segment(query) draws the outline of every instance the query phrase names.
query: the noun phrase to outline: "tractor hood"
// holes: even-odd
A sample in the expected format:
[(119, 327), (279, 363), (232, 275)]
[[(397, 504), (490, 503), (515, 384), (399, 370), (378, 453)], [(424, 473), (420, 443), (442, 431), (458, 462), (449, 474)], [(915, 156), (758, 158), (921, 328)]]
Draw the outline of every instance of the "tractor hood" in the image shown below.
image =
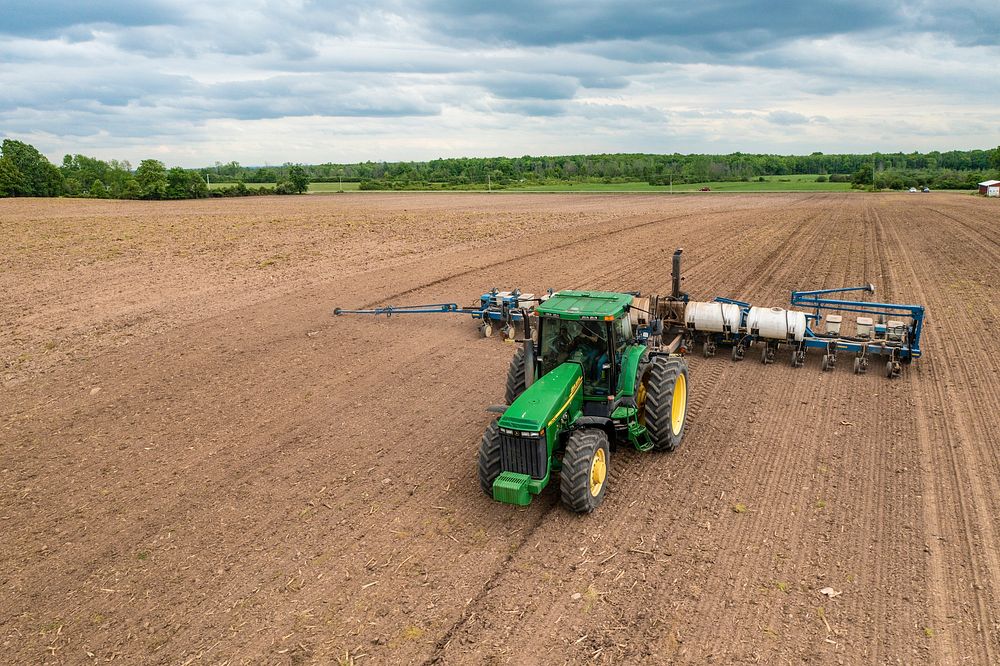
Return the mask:
[(499, 421), (499, 427), (515, 430), (537, 432), (552, 425), (567, 410), (572, 414), (580, 412), (582, 400), (582, 368), (578, 362), (565, 362), (533, 383), (509, 406)]

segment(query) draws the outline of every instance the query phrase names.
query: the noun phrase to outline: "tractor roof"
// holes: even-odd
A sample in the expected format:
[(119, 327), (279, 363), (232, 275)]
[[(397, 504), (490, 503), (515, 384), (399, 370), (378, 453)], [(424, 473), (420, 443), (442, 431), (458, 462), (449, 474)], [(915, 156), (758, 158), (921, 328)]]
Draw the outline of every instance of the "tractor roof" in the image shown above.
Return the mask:
[(596, 291), (585, 291), (565, 290), (556, 293), (536, 308), (536, 312), (542, 315), (554, 315), (566, 319), (603, 319), (607, 317), (618, 317), (622, 315), (625, 307), (631, 303), (634, 296), (630, 294)]

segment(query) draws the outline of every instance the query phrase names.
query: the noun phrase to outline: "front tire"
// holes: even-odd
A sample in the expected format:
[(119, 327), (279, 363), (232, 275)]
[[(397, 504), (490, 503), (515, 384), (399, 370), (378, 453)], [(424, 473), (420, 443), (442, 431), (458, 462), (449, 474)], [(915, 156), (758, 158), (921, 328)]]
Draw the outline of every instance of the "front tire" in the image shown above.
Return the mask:
[(570, 434), (563, 457), (560, 475), (560, 490), (562, 503), (569, 509), (578, 513), (590, 513), (602, 503), (609, 480), (608, 475), (610, 468), (610, 449), (607, 435), (604, 431), (596, 429), (575, 430)]
[(654, 450), (673, 451), (680, 445), (686, 425), (687, 391), (688, 372), (686, 363), (683, 359), (658, 356), (652, 360), (647, 387), (647, 395), (645, 401), (645, 423), (652, 441)]
[(523, 348), (518, 348), (511, 360), (508, 371), (505, 394), (506, 404), (510, 405), (525, 389), (526, 377), (525, 379), (526, 367)]
[(495, 480), (501, 473), (501, 443), (498, 422), (493, 420), (487, 427), (482, 438), (479, 450), (478, 472), (481, 488), (489, 497), (493, 498), (493, 484)]

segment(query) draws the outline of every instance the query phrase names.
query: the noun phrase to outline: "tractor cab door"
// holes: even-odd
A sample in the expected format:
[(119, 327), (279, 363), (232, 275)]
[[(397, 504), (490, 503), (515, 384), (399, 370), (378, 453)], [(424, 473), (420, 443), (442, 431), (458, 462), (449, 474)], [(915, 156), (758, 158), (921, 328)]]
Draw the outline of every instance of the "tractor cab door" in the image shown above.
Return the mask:
[(612, 339), (612, 347), (614, 351), (614, 360), (613, 364), (615, 368), (620, 368), (624, 354), (628, 345), (633, 340), (634, 336), (630, 320), (628, 316), (623, 316), (613, 322), (612, 327), (613, 336)]
[(543, 376), (564, 362), (577, 362), (583, 367), (584, 397), (605, 399), (611, 394), (616, 380), (614, 350), (611, 345), (611, 322), (566, 320), (546, 317), (540, 323), (540, 349)]

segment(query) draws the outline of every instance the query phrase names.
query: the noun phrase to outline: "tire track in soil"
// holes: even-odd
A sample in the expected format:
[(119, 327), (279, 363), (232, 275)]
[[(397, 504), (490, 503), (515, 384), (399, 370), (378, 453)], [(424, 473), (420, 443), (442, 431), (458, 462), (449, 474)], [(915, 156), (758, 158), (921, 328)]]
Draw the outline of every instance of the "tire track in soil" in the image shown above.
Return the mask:
[[(799, 499), (784, 492), (784, 487), (803, 484), (803, 476), (807, 477), (816, 466), (812, 458), (816, 453), (807, 446), (793, 445), (778, 451), (755, 456), (755, 461), (740, 473), (742, 477), (755, 479), (760, 488), (772, 488), (786, 498), (766, 493), (754, 501), (755, 510), (780, 515), (794, 514), (806, 509), (797, 505)], [(803, 391), (802, 382), (813, 383), (803, 372), (814, 372), (813, 368), (792, 369), (785, 367), (773, 367), (766, 370), (771, 377), (777, 375), (782, 378), (768, 383), (774, 388), (765, 394), (763, 423), (767, 423), (767, 430), (778, 437), (794, 429), (794, 424), (808, 420), (808, 412), (800, 407), (778, 408), (778, 417), (770, 419), (765, 415), (776, 405), (792, 406), (795, 402), (794, 397)], [(836, 247), (838, 238), (830, 235), (831, 231), (844, 231), (836, 222), (838, 211), (827, 212), (827, 217), (818, 222), (816, 217), (809, 221), (813, 226), (810, 236), (798, 239), (797, 245), (788, 245), (789, 250), (773, 272), (764, 272), (756, 289), (777, 281), (777, 273), (800, 276), (800, 266), (816, 266), (821, 257), (833, 257), (824, 248), (828, 246)], [(757, 613), (755, 622), (742, 618), (742, 625), (715, 634), (714, 640), (704, 646), (707, 655), (722, 651), (736, 636), (748, 642), (753, 640), (746, 630), (747, 624), (755, 629), (775, 627), (780, 608), (772, 608), (769, 612)], [(733, 578), (748, 580), (756, 577), (755, 542), (759, 537), (757, 531), (748, 530), (726, 542), (726, 550), (743, 553), (740, 563), (734, 567)], [(777, 529), (771, 537), (789, 544), (803, 543), (806, 525), (799, 521), (784, 530), (780, 537)], [(790, 557), (785, 556), (786, 570), (794, 571), (802, 568), (808, 550), (788, 547), (787, 551), (796, 553)], [(701, 604), (691, 612), (697, 615), (711, 614), (713, 602), (710, 589)], [(827, 409), (816, 429), (819, 432), (832, 432), (833, 413)], [(750, 397), (750, 422), (762, 422), (758, 401)], [(798, 470), (794, 477), (782, 484), (788, 470)], [(809, 404), (822, 403), (825, 397), (807, 400)], [(755, 435), (751, 435), (750, 447), (757, 442)], [(754, 296), (753, 302), (769, 302)], [(750, 362), (756, 361), (755, 356), (747, 355)], [(819, 276), (830, 274), (828, 269)]]
[[(944, 645), (938, 650), (937, 661), (944, 662), (969, 658), (965, 650), (974, 649), (983, 663), (996, 663), (997, 649), (994, 644), (997, 627), (991, 610), (990, 597), (995, 600), (1000, 579), (1000, 559), (991, 544), (998, 544), (987, 499), (989, 494), (977, 472), (981, 468), (977, 446), (989, 446), (989, 433), (969, 423), (965, 412), (951, 399), (947, 387), (950, 373), (939, 370), (935, 350), (945, 351), (936, 341), (936, 326), (941, 325), (946, 332), (943, 338), (962, 339), (949, 314), (936, 315), (930, 314), (925, 332), (926, 355), (917, 361), (925, 375), (919, 385), (912, 380), (918, 440), (925, 464), (921, 465), (924, 486), (932, 492), (925, 494), (925, 517), (933, 540), (927, 546), (931, 559), (934, 631), (951, 626), (949, 609), (962, 609), (969, 594), (974, 597), (975, 633), (987, 632), (983, 641), (972, 639), (966, 631), (942, 630)], [(932, 314), (934, 306), (943, 307), (948, 297), (936, 298), (937, 274), (951, 263), (931, 264), (936, 268), (929, 278), (917, 274), (913, 255), (892, 228), (882, 225), (891, 244), (902, 259), (911, 284)], [(971, 591), (961, 572), (949, 565), (948, 550), (939, 543), (944, 538), (957, 540), (971, 571), (973, 582)], [(979, 374), (979, 369), (969, 368), (962, 353), (949, 358), (950, 368), (959, 367), (960, 385)], [(948, 506), (955, 504), (961, 529), (949, 529), (953, 523)], [(938, 411), (928, 405), (940, 405), (941, 417), (947, 413), (946, 424), (939, 423)], [(942, 468), (948, 471), (947, 478), (940, 475)], [(965, 445), (970, 439), (975, 448)], [(974, 539), (977, 534), (981, 535), (978, 544)], [(997, 406), (993, 398), (994, 415)], [(990, 398), (980, 395), (979, 400)]]
[(720, 368), (720, 370), (722, 366), (718, 365), (717, 365), (713, 367)]
[[(857, 526), (853, 533), (878, 535), (886, 530), (872, 516), (880, 515), (884, 518), (888, 515), (884, 506), (893, 503), (885, 501), (887, 497), (880, 498), (877, 493), (884, 492), (885, 467), (892, 451), (880, 452), (877, 446), (881, 438), (870, 433), (877, 433), (892, 421), (891, 411), (880, 418), (874, 418), (861, 413), (861, 421), (857, 422), (859, 415), (850, 410), (843, 415), (856, 422), (850, 430), (856, 429), (856, 434), (851, 434), (852, 446), (845, 448), (841, 442), (832, 439), (828, 445), (844, 450), (847, 454), (868, 460), (870, 464), (861, 468), (871, 470), (873, 473), (856, 479), (849, 478), (857, 465), (852, 465), (841, 472), (849, 483), (861, 483), (865, 486), (857, 489), (856, 495), (866, 499), (866, 508), (861, 508), (861, 514), (866, 517), (866, 522)], [(850, 400), (843, 392), (836, 383), (826, 387), (822, 393), (817, 393), (821, 382), (836, 382), (831, 375), (823, 374), (814, 379), (800, 375), (795, 377), (807, 385), (799, 389), (805, 391), (808, 403), (830, 405), (823, 417), (823, 423), (809, 429), (818, 433), (829, 432), (836, 432), (838, 426), (835, 419), (831, 421), (831, 413), (839, 401)], [(871, 552), (864, 542), (855, 540), (849, 548), (860, 551), (854, 557), (873, 563), (876, 576), (870, 583), (873, 587), (884, 588), (899, 571), (899, 565), (895, 564), (895, 569), (890, 557)], [(849, 620), (852, 611), (855, 618), (866, 618), (872, 611), (890, 625), (907, 611), (906, 606), (899, 608), (899, 600), (894, 600), (898, 608), (886, 610), (885, 599), (890, 594), (887, 590), (884, 596), (875, 596), (872, 602), (859, 601), (850, 604), (853, 610), (845, 613)], [(906, 561), (906, 538), (891, 532), (882, 534), (882, 540), (887, 537), (886, 550), (890, 552), (901, 549), (901, 557)], [(859, 258), (852, 263), (860, 264), (864, 273), (860, 276), (853, 274), (852, 270), (843, 272), (845, 278), (837, 284), (813, 285), (809, 286), (845, 286), (856, 283), (861, 278), (868, 277), (863, 258)], [(894, 652), (898, 653), (901, 646), (887, 642), (885, 637), (877, 636), (856, 647), (865, 651), (869, 642), (877, 652), (884, 645), (890, 654)], [(826, 272), (818, 268), (822, 265), (819, 261), (805, 259), (803, 264), (813, 266), (813, 274), (832, 276), (831, 265), (828, 260)], [(803, 423), (815, 419), (814, 408), (805, 408), (797, 419), (791, 419), (791, 423)], [(803, 550), (802, 545), (810, 543), (810, 540), (802, 541), (801, 532), (786, 542), (792, 545), (791, 551), (796, 552)], [(817, 547), (812, 555), (813, 559), (819, 562), (829, 558), (829, 554)], [(832, 237), (828, 245), (831, 255), (840, 250), (843, 243)], [(840, 492), (833, 495), (833, 500), (842, 503), (851, 501)], [(826, 566), (818, 569), (835, 570), (839, 568), (838, 563), (832, 561)], [(803, 564), (803, 559), (799, 557), (794, 566), (784, 569), (792, 572)], [(856, 626), (864, 626), (865, 622), (855, 621), (850, 622), (851, 630), (857, 634)], [(771, 409), (780, 409), (781, 399), (772, 398)], [(835, 492), (838, 482), (829, 480), (818, 485), (832, 486)], [(851, 515), (844, 515), (839, 518), (848, 525), (853, 521)], [(865, 378), (851, 377), (849, 381), (865, 384)], [(859, 642), (866, 639), (848, 634), (847, 639)], [(781, 428), (777, 425), (774, 429), (775, 436), (781, 437)], [(840, 228), (835, 221), (827, 227)], [(766, 487), (773, 486), (776, 482), (760, 484)], [(907, 513), (901, 508), (898, 513), (904, 517)], [(833, 612), (837, 605), (827, 608), (828, 612)], [(841, 548), (840, 552), (846, 554), (844, 548), (845, 544), (840, 544)], [(778, 468), (786, 466), (787, 463), (773, 465)], [(843, 266), (851, 262), (849, 258), (843, 261)], [(757, 478), (752, 471), (747, 476)], [(871, 603), (875, 608), (868, 608), (867, 603)], [(814, 615), (811, 621), (818, 623)], [(719, 632), (728, 636), (728, 631)], [(795, 393), (790, 389), (784, 393)], [(886, 441), (891, 441), (891, 437), (885, 437)], [(823, 460), (821, 452), (818, 462)], [(797, 383), (792, 381), (789, 386), (793, 386)], [(851, 244), (856, 245), (851, 236)], [(871, 656), (865, 653), (866, 660)], [(905, 450), (902, 458), (905, 462)], [(785, 485), (793, 486), (794, 482)], [(834, 622), (833, 615), (830, 622)]]
[[(909, 387), (906, 381), (889, 383), (876, 356), (868, 372), (876, 377), (876, 381), (883, 382), (890, 400), (878, 400), (879, 419), (866, 429), (872, 437), (864, 446), (869, 453), (866, 468), (875, 471), (873, 490), (860, 494), (867, 499), (862, 513), (876, 518), (862, 528), (864, 533), (876, 534), (880, 526), (898, 526), (913, 534), (926, 535), (926, 526), (920, 518), (922, 507), (908, 505), (921, 496), (919, 487), (909, 492), (897, 475), (919, 465), (919, 454), (906, 444), (914, 439), (912, 418), (905, 408), (895, 408), (891, 400), (896, 385)], [(901, 586), (901, 581), (918, 581), (927, 577), (925, 572), (913, 567), (911, 554), (917, 550), (916, 543), (901, 543), (898, 536), (885, 545), (880, 538), (866, 555), (867, 568), (878, 571), (879, 593), (874, 599), (878, 618), (873, 659), (883, 662), (900, 651), (899, 646), (888, 645), (886, 627), (895, 624), (905, 632), (913, 632), (913, 626), (927, 626), (925, 617), (906, 618), (906, 611), (920, 608), (922, 604), (912, 602), (909, 609), (892, 608), (890, 602), (899, 600), (890, 591)], [(880, 202), (866, 202), (863, 210), (867, 241), (864, 251), (865, 278), (876, 287), (875, 295), (862, 300), (893, 302), (898, 300), (885, 252), (886, 246), (881, 218), (876, 206)], [(925, 584), (905, 592), (910, 597), (927, 597)], [(878, 266), (879, 274), (873, 277), (868, 271), (870, 266)], [(920, 525), (910, 530), (910, 522), (916, 518)], [(889, 550), (894, 557), (886, 557), (884, 550)], [(930, 599), (922, 605), (932, 605)]]
[(1000, 241), (989, 237), (977, 228), (958, 217), (936, 208), (930, 207), (928, 209), (970, 233), (974, 238), (973, 243), (979, 246), (990, 255), (995, 263), (1000, 257)]
[[(944, 566), (944, 558), (938, 539), (942, 532), (942, 517), (939, 513), (940, 502), (929, 502), (924, 498), (922, 510), (923, 533), (931, 537), (924, 547), (932, 556), (928, 558), (929, 580), (928, 600), (929, 604), (929, 627), (943, 627), (947, 625), (948, 610), (942, 595), (946, 594), (948, 575)], [(890, 247), (898, 249), (898, 239), (892, 238), (892, 244), (878, 211), (869, 206), (868, 211), (873, 221), (876, 240), (875, 249), (882, 276), (883, 287), (889, 303), (900, 297), (896, 291), (897, 278), (888, 257)], [(926, 461), (930, 459), (925, 431), (917, 428), (913, 435), (918, 442), (922, 460), (920, 464), (922, 487), (921, 496), (925, 498), (939, 486)], [(958, 654), (950, 631), (942, 634), (944, 654)], [(916, 369), (911, 365), (905, 378), (908, 390), (914, 395), (918, 394), (918, 385), (913, 375)], [(916, 281), (911, 283), (920, 296), (915, 299), (929, 307), (926, 297)], [(927, 415), (917, 402), (915, 409), (916, 420), (923, 421)], [(922, 345), (927, 349), (926, 320)], [(942, 500), (939, 491), (934, 495)], [(919, 359), (917, 363), (924, 364), (924, 359)]]

